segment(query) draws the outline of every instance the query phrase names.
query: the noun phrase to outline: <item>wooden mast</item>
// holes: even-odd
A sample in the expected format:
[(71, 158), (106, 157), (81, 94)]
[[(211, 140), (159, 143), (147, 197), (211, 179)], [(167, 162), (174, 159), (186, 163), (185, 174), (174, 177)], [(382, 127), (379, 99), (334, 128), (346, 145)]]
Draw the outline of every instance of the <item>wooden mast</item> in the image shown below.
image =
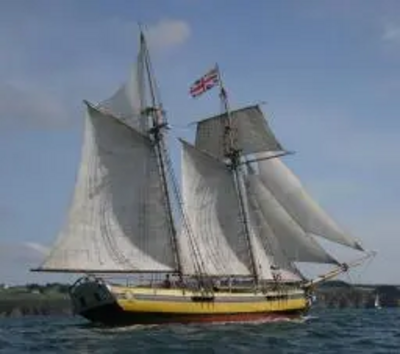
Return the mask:
[(157, 90), (152, 69), (149, 52), (146, 43), (144, 33), (140, 30), (140, 44), (143, 51), (143, 56), (144, 60), (143, 64), (146, 71), (148, 82), (151, 102), (150, 106), (145, 109), (145, 115), (151, 117), (152, 123), (149, 132), (154, 141), (154, 144), (158, 162), (165, 195), (165, 202), (172, 233), (172, 243), (176, 259), (176, 263), (179, 277), (182, 279), (182, 265), (177, 236), (177, 229), (175, 225), (171, 203), (171, 199), (170, 194), (167, 177), (165, 156), (166, 144), (165, 144), (163, 131), (167, 128), (167, 120), (161, 103), (157, 95)]
[(240, 147), (236, 146), (235, 137), (232, 124), (232, 118), (228, 99), (226, 91), (224, 87), (220, 71), (218, 64), (216, 64), (216, 69), (218, 73), (220, 93), (219, 95), (223, 109), (223, 114), (225, 115), (224, 124), (224, 135), (223, 140), (224, 152), (224, 156), (229, 159), (229, 166), (232, 171), (236, 188), (239, 203), (240, 215), (243, 223), (243, 227), (250, 256), (251, 269), (256, 285), (259, 285), (259, 275), (257, 269), (257, 262), (254, 253), (254, 247), (250, 233), (247, 208), (244, 202), (244, 197), (242, 175), (241, 152)]

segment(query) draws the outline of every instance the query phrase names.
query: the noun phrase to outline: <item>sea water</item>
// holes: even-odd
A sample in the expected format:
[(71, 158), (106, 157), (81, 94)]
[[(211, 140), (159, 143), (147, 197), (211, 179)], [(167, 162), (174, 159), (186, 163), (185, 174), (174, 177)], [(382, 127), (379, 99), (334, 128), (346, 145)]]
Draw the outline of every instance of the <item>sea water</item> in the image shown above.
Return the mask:
[(400, 354), (400, 309), (344, 309), (314, 310), (308, 316), (296, 321), (282, 321), (271, 323), (258, 322), (254, 323), (135, 326), (122, 328), (104, 328), (92, 325), (77, 317), (41, 317), (7, 318), (0, 319), (0, 353), (10, 354), (29, 353), (91, 353), (107, 354), (118, 353), (230, 353), (324, 353), (367, 354), (365, 353)]

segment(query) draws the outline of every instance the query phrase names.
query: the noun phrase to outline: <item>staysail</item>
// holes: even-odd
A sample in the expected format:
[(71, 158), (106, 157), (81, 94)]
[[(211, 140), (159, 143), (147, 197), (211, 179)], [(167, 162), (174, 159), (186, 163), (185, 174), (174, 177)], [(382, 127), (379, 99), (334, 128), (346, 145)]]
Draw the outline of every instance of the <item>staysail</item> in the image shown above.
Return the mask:
[(266, 222), (264, 217), (260, 211), (258, 205), (256, 205), (249, 194), (250, 203), (249, 204), (249, 218), (253, 226), (254, 231), (258, 238), (260, 247), (268, 256), (271, 262), (269, 271), (275, 276), (279, 274), (280, 279), (284, 281), (298, 281), (302, 279), (302, 275), (290, 259), (286, 255), (282, 249), (275, 234)]
[(172, 271), (176, 269), (172, 243), (172, 229), (168, 218), (160, 175), (154, 148), (150, 139), (110, 115), (105, 114), (88, 105), (87, 109), (84, 142), (80, 167), (75, 190), (67, 221), (58, 240), (40, 270), (47, 271), (114, 272), (137, 271)]
[[(281, 249), (285, 252), (286, 257), (292, 261), (303, 262), (328, 263), (337, 263), (313, 238), (306, 234), (302, 228), (291, 217), (262, 183), (257, 175), (250, 175), (247, 177), (249, 189), (249, 193), (254, 205), (258, 206), (260, 212), (273, 235), (277, 235)], [(266, 237), (270, 237), (267, 233)]]
[(300, 181), (280, 159), (274, 158), (275, 159), (262, 160), (258, 162), (259, 176), (262, 182), (276, 199), (291, 216), (306, 232), (323, 237), (331, 241), (359, 250), (363, 250), (362, 246), (355, 240), (342, 230), (318, 205), (305, 190)]

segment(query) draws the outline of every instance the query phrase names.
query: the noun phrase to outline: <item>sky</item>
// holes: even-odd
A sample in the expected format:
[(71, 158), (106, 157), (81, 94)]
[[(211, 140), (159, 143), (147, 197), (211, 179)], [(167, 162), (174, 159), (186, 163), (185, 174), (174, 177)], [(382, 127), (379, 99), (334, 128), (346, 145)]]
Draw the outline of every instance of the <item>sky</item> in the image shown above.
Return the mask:
[[(138, 50), (138, 22), (142, 23), (148, 39), (157, 80), (174, 137), (192, 139), (194, 130), (190, 123), (220, 111), (216, 91), (211, 91), (195, 100), (188, 93), (189, 85), (218, 61), (233, 108), (264, 101), (262, 108), (282, 145), (297, 153), (283, 160), (297, 174), (309, 192), (338, 223), (360, 240), (366, 248), (378, 252), (373, 262), (355, 272), (351, 281), (400, 284), (399, 264), (400, 238), (400, 141), (399, 97), (400, 91), (400, 2), (387, 0), (308, 0), (298, 1), (190, 0), (150, 1), (128, 0), (2, 0), (0, 5), (0, 283), (18, 283), (60, 280), (60, 275), (31, 274), (28, 269), (39, 264), (60, 230), (68, 209), (80, 156), (84, 109), (83, 98), (95, 103), (108, 98), (127, 77)], [(178, 145), (172, 145), (174, 162), (179, 167)]]

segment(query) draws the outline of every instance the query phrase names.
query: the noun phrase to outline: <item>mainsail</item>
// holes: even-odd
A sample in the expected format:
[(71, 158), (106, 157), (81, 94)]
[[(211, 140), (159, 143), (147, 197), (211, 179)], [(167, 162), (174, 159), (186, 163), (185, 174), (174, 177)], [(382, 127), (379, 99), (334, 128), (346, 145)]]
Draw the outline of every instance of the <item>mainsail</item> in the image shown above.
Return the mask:
[[(232, 174), (226, 165), (213, 157), (197, 149), (186, 142), (182, 141), (182, 189), (183, 201), (197, 249), (197, 256), (204, 260), (204, 273), (213, 276), (224, 276), (233, 275), (248, 276), (252, 274), (249, 251), (244, 234), (242, 223), (240, 219), (238, 201)], [(253, 231), (251, 235), (260, 279), (272, 279), (272, 274), (270, 269), (271, 261)], [(193, 274), (195, 269), (190, 252), (183, 252), (183, 271), (187, 274)], [(181, 240), (185, 245), (183, 249), (190, 249), (189, 242), (186, 238), (191, 235), (183, 234)]]
[(172, 231), (168, 218), (156, 156), (150, 139), (124, 124), (111, 115), (107, 115), (88, 105), (87, 111), (84, 142), (80, 167), (74, 195), (67, 222), (58, 241), (47, 259), (42, 266), (41, 270), (116, 272), (121, 271), (171, 271), (176, 269), (171, 241)]

